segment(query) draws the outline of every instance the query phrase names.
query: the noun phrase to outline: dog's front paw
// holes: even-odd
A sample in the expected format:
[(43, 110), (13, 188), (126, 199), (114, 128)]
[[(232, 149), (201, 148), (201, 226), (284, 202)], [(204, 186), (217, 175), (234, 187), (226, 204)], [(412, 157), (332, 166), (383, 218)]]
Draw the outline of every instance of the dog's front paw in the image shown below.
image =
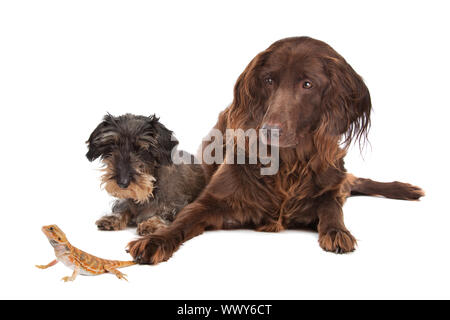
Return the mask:
[(330, 229), (325, 233), (319, 234), (319, 243), (322, 248), (326, 251), (332, 252), (340, 254), (347, 253), (354, 251), (357, 243), (356, 239), (352, 236), (350, 232), (346, 230), (336, 229)]
[(98, 228), (99, 229), (105, 231), (113, 231), (122, 230), (124, 227), (119, 216), (111, 215), (107, 216), (105, 216), (95, 222)]
[(162, 237), (158, 237), (152, 235), (130, 242), (127, 247), (127, 250), (132, 256), (135, 261), (140, 264), (157, 264), (164, 261), (168, 260), (173, 254), (178, 247), (178, 246)]
[(151, 218), (138, 224), (137, 231), (137, 233), (141, 236), (146, 236), (154, 233), (158, 230), (167, 227), (168, 224), (161, 218), (157, 216), (155, 216)]

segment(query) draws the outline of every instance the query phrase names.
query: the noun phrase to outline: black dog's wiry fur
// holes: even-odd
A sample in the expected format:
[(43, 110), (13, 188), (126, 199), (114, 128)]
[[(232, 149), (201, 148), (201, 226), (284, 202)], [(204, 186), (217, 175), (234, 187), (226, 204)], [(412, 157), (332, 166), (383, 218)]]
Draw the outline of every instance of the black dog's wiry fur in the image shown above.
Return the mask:
[(107, 192), (118, 199), (112, 209), (112, 215), (105, 216), (96, 222), (99, 229), (104, 230), (120, 230), (130, 226), (138, 226), (137, 232), (141, 235), (152, 233), (159, 228), (169, 225), (182, 208), (194, 200), (203, 188), (205, 183), (203, 172), (200, 165), (190, 164), (174, 165), (171, 159), (171, 153), (178, 143), (172, 136), (172, 132), (159, 122), (158, 118), (154, 116), (147, 117), (128, 114), (117, 117), (108, 114), (92, 133), (87, 142), (89, 150), (86, 155), (90, 162), (100, 157), (104, 166), (102, 182)]

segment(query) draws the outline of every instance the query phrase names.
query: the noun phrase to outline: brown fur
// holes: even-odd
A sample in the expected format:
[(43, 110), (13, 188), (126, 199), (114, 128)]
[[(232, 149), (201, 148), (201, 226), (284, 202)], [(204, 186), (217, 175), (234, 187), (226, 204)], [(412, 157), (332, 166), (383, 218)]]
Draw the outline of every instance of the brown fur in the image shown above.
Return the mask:
[(422, 195), (421, 189), (399, 183), (383, 184), (353, 177), (346, 173), (343, 159), (351, 142), (356, 141), (363, 143), (370, 125), (371, 100), (369, 92), (362, 79), (342, 57), (325, 43), (310, 38), (302, 37), (280, 40), (254, 58), (238, 79), (235, 86), (233, 103), (221, 114), (215, 128), (225, 132), (226, 128), (237, 129), (263, 128), (280, 130), (280, 167), (277, 174), (270, 176), (261, 176), (258, 165), (241, 165), (223, 164), (205, 165), (208, 184), (198, 198), (181, 211), (172, 225), (129, 244), (129, 251), (137, 262), (153, 264), (167, 260), (184, 242), (208, 230), (242, 228), (250, 228), (262, 231), (277, 232), (282, 230), (309, 227), (319, 232), (319, 244), (324, 250), (339, 253), (351, 252), (355, 249), (356, 241), (344, 224), (342, 208), (346, 198), (353, 192), (364, 194), (379, 194), (393, 198), (416, 199)]
[(149, 201), (153, 196), (153, 184), (156, 179), (151, 175), (147, 173), (143, 172), (138, 168), (133, 168), (137, 173), (136, 178), (136, 182), (131, 182), (129, 186), (125, 189), (119, 187), (115, 179), (114, 180), (115, 173), (114, 169), (115, 167), (114, 163), (109, 159), (104, 159), (102, 163), (106, 166), (101, 170), (105, 171), (102, 177), (102, 184), (107, 192), (113, 196), (117, 198), (124, 199), (132, 199), (139, 204), (143, 204)]

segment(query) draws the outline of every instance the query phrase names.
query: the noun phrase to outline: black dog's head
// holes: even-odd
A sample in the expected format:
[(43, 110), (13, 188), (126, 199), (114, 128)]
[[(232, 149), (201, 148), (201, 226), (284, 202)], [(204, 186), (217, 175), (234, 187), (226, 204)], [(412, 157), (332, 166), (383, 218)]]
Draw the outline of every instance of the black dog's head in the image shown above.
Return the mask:
[(124, 199), (132, 199), (140, 203), (147, 201), (152, 195), (154, 183), (156, 179), (156, 171), (158, 167), (172, 164), (171, 155), (172, 149), (179, 143), (172, 137), (172, 132), (159, 122), (158, 118), (154, 116), (147, 117), (128, 114), (117, 117), (108, 114), (92, 133), (86, 143), (89, 149), (86, 156), (90, 162), (100, 157), (105, 166), (102, 181), (107, 192), (116, 197)]

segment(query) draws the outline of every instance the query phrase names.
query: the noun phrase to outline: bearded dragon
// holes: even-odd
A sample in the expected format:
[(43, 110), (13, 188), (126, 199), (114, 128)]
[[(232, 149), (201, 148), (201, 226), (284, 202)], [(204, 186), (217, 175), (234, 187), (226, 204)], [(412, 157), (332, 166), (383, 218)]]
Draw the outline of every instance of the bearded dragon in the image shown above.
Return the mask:
[(116, 269), (129, 266), (136, 264), (134, 261), (119, 261), (102, 259), (89, 254), (71, 245), (67, 239), (66, 236), (58, 226), (54, 225), (50, 225), (48, 226), (43, 226), (42, 230), (55, 250), (56, 259), (46, 265), (36, 265), (37, 268), (46, 269), (60, 262), (74, 270), (72, 275), (62, 278), (63, 281), (74, 281), (78, 274), (85, 275), (97, 275), (109, 272), (115, 275), (120, 279), (127, 280), (125, 275)]

